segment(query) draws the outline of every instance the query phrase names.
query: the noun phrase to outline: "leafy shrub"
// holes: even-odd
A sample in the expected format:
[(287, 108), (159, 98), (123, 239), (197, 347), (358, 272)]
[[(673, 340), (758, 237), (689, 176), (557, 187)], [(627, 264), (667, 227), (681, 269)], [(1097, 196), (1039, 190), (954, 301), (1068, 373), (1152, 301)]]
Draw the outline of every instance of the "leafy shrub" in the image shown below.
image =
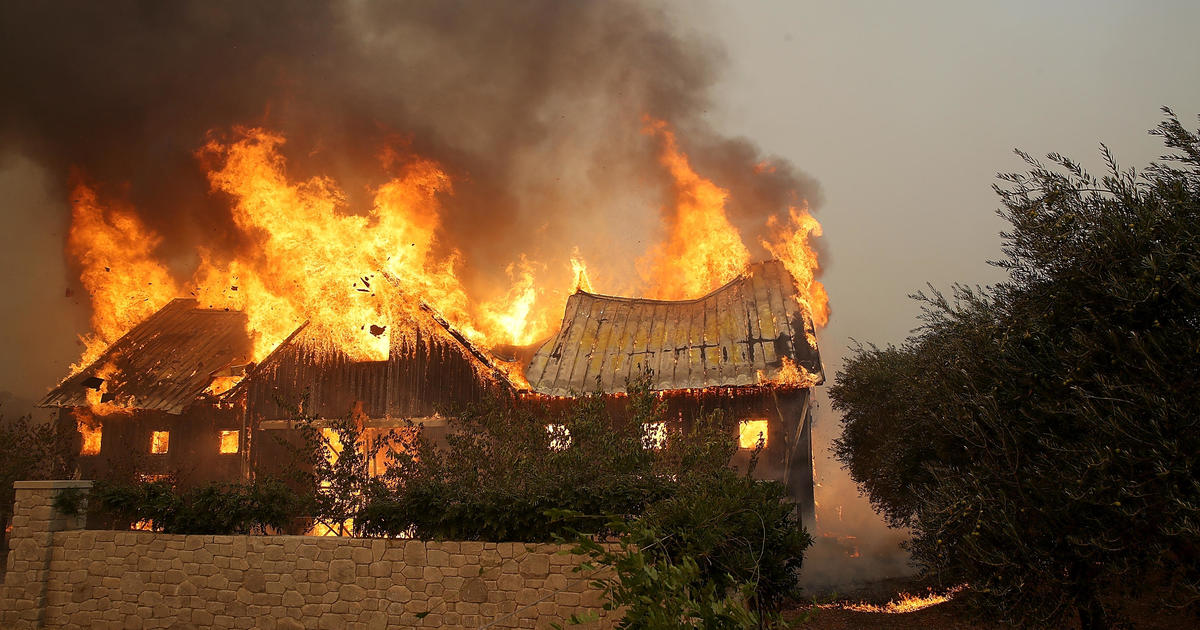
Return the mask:
[(794, 593), (803, 555), (812, 540), (800, 525), (795, 510), (785, 499), (785, 489), (778, 482), (758, 481), (723, 467), (704, 479), (695, 478), (680, 486), (673, 496), (653, 504), (637, 519), (610, 521), (607, 529), (616, 535), (616, 542), (605, 545), (592, 536), (575, 536), (573, 552), (590, 557), (578, 570), (599, 573), (593, 585), (605, 591), (607, 610), (623, 610), (619, 628), (752, 628), (783, 625), (778, 613), (786, 599)]
[[(73, 432), (60, 432), (55, 424), (33, 423), (28, 416), (11, 419), (0, 416), (0, 523), (7, 523), (11, 518), (15, 500), (14, 482), (24, 480), (66, 479), (73, 475), (78, 446)], [(7, 551), (7, 534), (0, 529), (0, 554)]]
[(244, 484), (228, 483), (215, 483), (180, 492), (164, 481), (131, 484), (96, 482), (88, 505), (113, 526), (126, 526), (137, 523), (165, 533), (221, 535), (263, 533), (286, 530), (300, 512), (301, 500), (287, 485), (274, 481)]
[(677, 556), (662, 550), (663, 535), (648, 526), (644, 520), (630, 521), (615, 521), (609, 525), (619, 536), (614, 549), (585, 537), (578, 539), (572, 553), (590, 557), (578, 570), (600, 573), (593, 585), (603, 591), (607, 600), (603, 607), (610, 611), (622, 609), (623, 614), (616, 627), (655, 630), (671, 630), (679, 628), (701, 628), (715, 630), (737, 630), (760, 627), (761, 616), (750, 607), (749, 601), (753, 595), (753, 584), (740, 584), (734, 589), (705, 579), (704, 572), (695, 557), (687, 554)]
[[(727, 466), (732, 450), (701, 447), (695, 443), (718, 434), (732, 446), (732, 438), (728, 431), (686, 434), (681, 431), (668, 432), (667, 445), (660, 451), (646, 448), (645, 423), (661, 421), (661, 411), (645, 379), (631, 384), (630, 417), (610, 417), (604, 396), (586, 396), (555, 417), (543, 409), (499, 400), (458, 413), (444, 449), (422, 435), (411, 453), (398, 454), (383, 481), (373, 486), (369, 502), (356, 518), (360, 531), (368, 535), (393, 535), (407, 531), (421, 538), (504, 541), (547, 541), (570, 530), (601, 532), (612, 515), (638, 515), (651, 503), (673, 494), (679, 480), (697, 471), (709, 471)], [(576, 514), (569, 520), (548, 517), (547, 510), (566, 509)], [(554, 418), (551, 430), (547, 430), (546, 417)]]
[(659, 535), (659, 544), (651, 548), (651, 557), (658, 559), (689, 559), (697, 563), (699, 581), (716, 587), (718, 593), (741, 591), (742, 585), (751, 585), (748, 596), (754, 610), (778, 610), (789, 596), (793, 595), (804, 552), (812, 543), (787, 495), (785, 486), (777, 482), (756, 480), (722, 466), (709, 476), (684, 480), (674, 495), (650, 505), (640, 520)]
[[(610, 415), (605, 396), (584, 397), (555, 417), (543, 409), (500, 401), (459, 414), (445, 449), (420, 436), (414, 450), (397, 455), (387, 477), (371, 486), (371, 497), (355, 518), (356, 529), (367, 535), (411, 534), (419, 538), (531, 542), (570, 539), (599, 554), (594, 560), (640, 571), (622, 575), (605, 586), (617, 607), (629, 607), (628, 627), (641, 627), (660, 619), (713, 618), (718, 627), (732, 627), (777, 609), (794, 590), (804, 551), (811, 542), (781, 484), (756, 480), (731, 468), (730, 460), (737, 447), (731, 425), (718, 413), (696, 418), (689, 429), (669, 429), (662, 448), (649, 448), (644, 424), (662, 421), (662, 410), (645, 377), (629, 384), (628, 417)], [(594, 543), (616, 535), (628, 553), (614, 555)], [(673, 597), (666, 613), (659, 610), (666, 598)], [(546, 417), (554, 417), (551, 430), (546, 430)], [(647, 547), (645, 537), (653, 534), (655, 543)], [(630, 597), (646, 604), (636, 609)]]
[(1063, 156), (1051, 155), (1052, 169), (1027, 156), (1030, 172), (1003, 176), (1006, 187), (998, 188), (1011, 229), (1004, 237), (1008, 280), (986, 290), (956, 287), (953, 297), (917, 295), (925, 304), (924, 327), (900, 348), (862, 349), (847, 362), (830, 393), (836, 408), (844, 412), (844, 433), (836, 451), (853, 476), (894, 521), (913, 526), (913, 557), (946, 579), (969, 582), (974, 603), (1003, 618), (1025, 624), (1058, 626), (1074, 615), (1085, 630), (1111, 624), (1105, 602), (1154, 582), (1175, 606), (1200, 603), (1200, 371), (1200, 140), (1169, 113), (1156, 132), (1175, 155), (1139, 174), (1119, 169), (1105, 151), (1110, 173), (1097, 179)]

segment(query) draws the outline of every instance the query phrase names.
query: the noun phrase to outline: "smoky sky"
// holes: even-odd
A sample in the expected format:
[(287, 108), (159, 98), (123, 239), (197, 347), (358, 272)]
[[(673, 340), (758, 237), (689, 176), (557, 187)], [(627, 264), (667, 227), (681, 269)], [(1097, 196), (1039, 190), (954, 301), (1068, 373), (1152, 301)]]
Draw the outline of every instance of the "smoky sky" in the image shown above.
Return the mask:
[[(768, 158), (745, 139), (725, 137), (704, 120), (710, 92), (725, 65), (721, 48), (705, 38), (680, 32), (661, 9), (640, 2), (519, 2), (109, 2), (5, 3), (0, 10), (0, 52), (7, 61), (4, 99), (0, 100), (0, 132), (4, 145), (41, 162), (64, 187), (72, 172), (100, 189), (100, 195), (129, 202), (164, 240), (161, 253), (183, 273), (196, 244), (229, 250), (245, 245), (230, 221), (228, 200), (211, 193), (195, 152), (210, 135), (228, 139), (235, 126), (261, 126), (284, 133), (291, 178), (329, 175), (345, 192), (350, 212), (369, 208), (371, 189), (386, 178), (376, 159), (385, 142), (440, 162), (452, 178), (454, 190), (444, 198), (443, 245), (460, 249), (468, 288), (486, 286), (522, 253), (534, 260), (563, 259), (574, 246), (592, 260), (621, 251), (620, 261), (631, 261), (655, 240), (668, 181), (656, 161), (657, 143), (642, 131), (644, 115), (668, 121), (699, 172), (731, 190), (729, 213), (753, 249), (765, 218), (800, 200), (818, 203), (817, 185), (794, 166), (776, 159), (774, 172), (755, 174), (754, 165)], [(615, 273), (632, 273), (632, 268), (614, 263)]]

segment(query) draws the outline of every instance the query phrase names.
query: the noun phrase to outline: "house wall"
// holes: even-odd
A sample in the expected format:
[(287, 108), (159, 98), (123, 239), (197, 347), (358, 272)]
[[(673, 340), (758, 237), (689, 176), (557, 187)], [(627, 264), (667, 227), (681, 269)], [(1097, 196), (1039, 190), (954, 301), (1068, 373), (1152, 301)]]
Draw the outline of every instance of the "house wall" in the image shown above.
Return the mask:
[[(787, 486), (789, 495), (799, 508), (805, 525), (812, 529), (815, 523), (814, 478), (811, 436), (811, 388), (710, 388), (702, 390), (683, 390), (662, 395), (663, 412), (666, 420), (686, 427), (697, 418), (707, 414), (718, 413), (730, 432), (736, 432), (741, 420), (764, 419), (768, 422), (768, 439), (755, 464), (754, 476), (759, 479), (779, 481)], [(621, 395), (605, 397), (609, 415), (619, 421), (627, 418), (628, 397)], [(546, 404), (551, 415), (564, 411), (573, 401), (568, 398), (536, 398), (531, 404)], [(730, 462), (744, 471), (750, 464), (752, 449), (738, 449)]]
[[(77, 462), (81, 478), (93, 479), (131, 478), (135, 475), (171, 475), (183, 488), (215, 481), (232, 481), (242, 478), (242, 453), (220, 454), (218, 442), (220, 430), (242, 430), (241, 412), (236, 408), (197, 403), (178, 415), (148, 410), (136, 410), (127, 414), (114, 414), (94, 417), (101, 426), (101, 452), (97, 455), (79, 455)], [(151, 434), (155, 431), (169, 431), (169, 446), (166, 454), (152, 454), (150, 450)], [(58, 421), (63, 429), (76, 429), (76, 420), (72, 409), (61, 409)], [(245, 447), (246, 431), (240, 435)]]
[[(185, 536), (144, 532), (84, 530), (82, 519), (59, 514), (52, 505), (55, 495), (68, 487), (86, 491), (91, 481), (17, 482), (12, 535), (13, 544), (0, 603), (0, 626), (7, 628), (256, 628), (296, 629), (428, 627), (435, 628), (547, 628), (573, 614), (600, 613), (601, 593), (587, 584), (592, 575), (573, 571), (580, 558), (562, 554), (563, 546), (512, 543), (446, 542), (289, 536)], [(582, 628), (612, 627), (611, 620), (601, 619)]]

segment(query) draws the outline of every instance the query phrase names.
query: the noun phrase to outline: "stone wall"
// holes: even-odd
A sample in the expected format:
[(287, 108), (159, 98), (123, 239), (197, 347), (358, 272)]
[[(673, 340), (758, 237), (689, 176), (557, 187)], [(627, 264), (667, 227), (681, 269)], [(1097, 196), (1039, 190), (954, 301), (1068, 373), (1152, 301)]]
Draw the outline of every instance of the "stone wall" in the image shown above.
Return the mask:
[[(579, 558), (560, 554), (560, 546), (512, 543), (444, 542), (292, 536), (229, 536), (169, 535), (149, 532), (84, 530), (81, 518), (66, 518), (52, 508), (53, 497), (64, 488), (90, 488), (90, 482), (19, 482), (0, 620), (4, 628), (318, 628), (545, 628), (574, 614), (601, 613), (599, 593), (588, 585), (589, 577), (572, 571)], [(607, 619), (583, 627), (609, 627)]]

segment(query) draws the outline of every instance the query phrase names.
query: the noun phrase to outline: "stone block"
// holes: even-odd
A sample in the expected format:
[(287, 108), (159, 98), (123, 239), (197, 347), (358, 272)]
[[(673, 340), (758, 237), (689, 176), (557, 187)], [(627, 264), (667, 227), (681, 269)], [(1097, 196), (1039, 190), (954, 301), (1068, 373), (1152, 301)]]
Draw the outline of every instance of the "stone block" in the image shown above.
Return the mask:
[(501, 574), (497, 579), (497, 589), (506, 592), (515, 592), (524, 587), (524, 581), (519, 575), (508, 573), (510, 574)]
[(349, 583), (354, 581), (356, 576), (356, 565), (351, 559), (340, 559), (330, 562), (329, 567), (330, 576), (335, 582), (344, 583)]
[(277, 616), (275, 626), (276, 630), (305, 630), (304, 624), (294, 618), (289, 617), (279, 618)]
[(415, 579), (423, 579), (424, 575), (424, 568), (418, 564), (411, 564), (404, 566), (401, 572), (402, 577), (412, 580)]
[(411, 590), (405, 585), (398, 584), (390, 587), (386, 590), (385, 597), (392, 602), (406, 602), (410, 600), (411, 596)]
[(567, 576), (561, 573), (551, 573), (545, 578), (544, 586), (549, 589), (557, 591), (566, 589), (568, 582)]
[(533, 588), (522, 588), (516, 592), (516, 602), (522, 605), (527, 605), (534, 602), (538, 599), (540, 594), (538, 590)]
[(366, 590), (356, 584), (346, 584), (341, 587), (339, 594), (341, 600), (352, 602), (360, 602), (366, 597)]
[(426, 564), (430, 566), (439, 567), (444, 567), (449, 566), (449, 554), (443, 549), (430, 547), (427, 551), (426, 558), (427, 556)]
[(466, 579), (460, 590), (460, 596), (465, 602), (480, 603), (487, 601), (488, 588), (482, 579), (477, 577)]
[(481, 576), (482, 572), (481, 566), (477, 564), (472, 564), (468, 563), (460, 566), (457, 574), (465, 578)]
[(248, 591), (252, 593), (260, 593), (265, 592), (266, 586), (266, 576), (263, 571), (256, 569), (248, 569), (243, 576), (243, 587)]
[(519, 568), (521, 575), (529, 577), (545, 577), (549, 572), (549, 561), (547, 556), (543, 554), (530, 554), (520, 561)]
[(392, 562), (385, 560), (379, 560), (371, 563), (369, 570), (370, 575), (374, 577), (386, 577), (391, 575), (392, 571)]
[(424, 565), (426, 562), (426, 550), (424, 541), (407, 541), (404, 548), (404, 561), (411, 565)]
[(298, 609), (305, 604), (305, 598), (299, 593), (295, 591), (287, 591), (282, 596), (282, 605), (291, 609)]

